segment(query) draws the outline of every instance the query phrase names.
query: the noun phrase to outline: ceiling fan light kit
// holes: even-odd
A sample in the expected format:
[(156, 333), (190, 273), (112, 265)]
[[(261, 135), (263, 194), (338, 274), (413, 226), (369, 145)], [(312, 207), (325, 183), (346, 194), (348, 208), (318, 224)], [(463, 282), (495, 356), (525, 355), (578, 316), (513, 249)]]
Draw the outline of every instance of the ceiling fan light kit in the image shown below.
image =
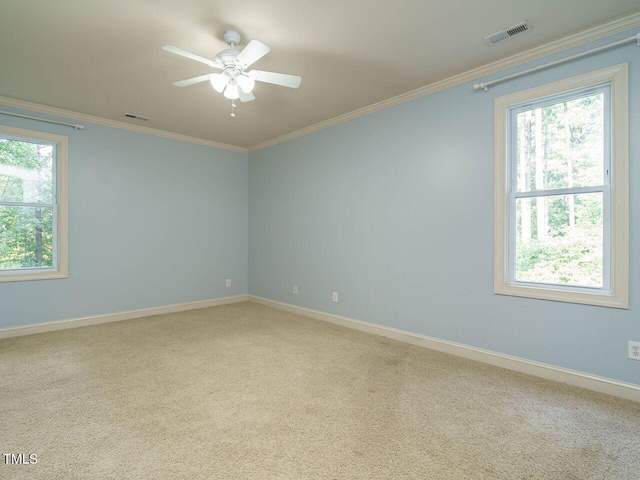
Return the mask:
[[(252, 92), (255, 86), (256, 81), (292, 88), (298, 88), (302, 80), (300, 76), (256, 70), (246, 71), (250, 66), (271, 51), (270, 47), (256, 40), (251, 40), (247, 46), (241, 51), (236, 50), (235, 46), (241, 42), (241, 36), (236, 31), (227, 31), (224, 35), (225, 42), (229, 44), (230, 48), (219, 52), (213, 61), (170, 45), (161, 47), (166, 51), (203, 63), (212, 68), (221, 69), (221, 73), (208, 74), (176, 82), (173, 85), (182, 87), (191, 85), (209, 80), (213, 88), (219, 93), (223, 93), (226, 98), (233, 100), (238, 99), (242, 102), (253, 101), (255, 97)], [(233, 103), (231, 116), (234, 117), (233, 109), (235, 105)]]
[(234, 80), (232, 79), (227, 84), (224, 92), (224, 96), (229, 99), (234, 100), (239, 98), (239, 94), (237, 86)]
[(241, 75), (234, 78), (239, 87), (246, 93), (250, 93), (255, 86), (255, 80), (247, 75)]
[(210, 82), (213, 87), (218, 93), (222, 93), (225, 89), (228, 79), (222, 74), (210, 74), (209, 77)]

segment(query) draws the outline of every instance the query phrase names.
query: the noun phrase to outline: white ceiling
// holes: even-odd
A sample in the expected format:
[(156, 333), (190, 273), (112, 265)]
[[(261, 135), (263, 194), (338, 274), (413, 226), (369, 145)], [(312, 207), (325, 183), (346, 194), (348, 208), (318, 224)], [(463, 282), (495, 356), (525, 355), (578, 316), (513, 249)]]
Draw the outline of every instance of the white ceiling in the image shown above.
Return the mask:
[[(412, 0), (372, 2), (368, 0), (180, 0), (1, 0), (0, 19), (0, 95), (85, 114), (240, 147), (250, 147), (391, 98), (604, 22), (640, 12), (639, 0)], [(208, 82), (181, 88), (171, 83), (215, 71), (207, 66), (161, 50), (162, 45), (171, 44), (210, 59), (227, 47), (222, 38), (225, 30), (237, 30), (243, 37), (239, 50), (251, 39), (259, 39), (273, 49), (252, 68), (301, 75), (304, 81), (298, 90), (257, 83), (254, 102), (237, 103), (236, 118), (230, 117), (230, 101), (214, 91)], [(489, 48), (483, 37), (528, 19), (533, 30)], [(124, 118), (124, 112), (150, 117), (148, 123)]]

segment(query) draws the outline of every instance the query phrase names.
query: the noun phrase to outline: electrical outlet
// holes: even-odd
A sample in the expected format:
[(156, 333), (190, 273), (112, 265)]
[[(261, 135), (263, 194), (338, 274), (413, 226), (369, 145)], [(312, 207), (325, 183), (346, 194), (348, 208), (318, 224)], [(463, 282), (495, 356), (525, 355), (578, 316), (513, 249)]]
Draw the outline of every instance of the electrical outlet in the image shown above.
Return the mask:
[(296, 295), (298, 294), (298, 287), (299, 286), (295, 285), (293, 287), (293, 294)]
[(333, 292), (332, 297), (332, 301), (334, 302), (338, 302), (338, 294), (337, 292)]
[(230, 279), (226, 279), (226, 287), (231, 287), (232, 283), (232, 280)]
[(630, 341), (628, 343), (628, 358), (636, 360), (640, 360), (640, 342)]

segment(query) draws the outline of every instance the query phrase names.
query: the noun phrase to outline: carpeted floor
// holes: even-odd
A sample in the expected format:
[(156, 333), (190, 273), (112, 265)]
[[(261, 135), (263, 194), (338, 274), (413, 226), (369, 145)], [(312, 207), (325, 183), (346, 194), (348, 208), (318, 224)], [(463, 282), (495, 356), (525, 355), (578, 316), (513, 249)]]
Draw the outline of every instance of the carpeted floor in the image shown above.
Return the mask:
[(65, 479), (309, 479), (640, 479), (640, 404), (531, 377), (254, 304), (238, 304), (10, 339), (0, 341), (0, 453), (38, 455), (35, 465), (9, 464), (0, 455), (0, 478)]

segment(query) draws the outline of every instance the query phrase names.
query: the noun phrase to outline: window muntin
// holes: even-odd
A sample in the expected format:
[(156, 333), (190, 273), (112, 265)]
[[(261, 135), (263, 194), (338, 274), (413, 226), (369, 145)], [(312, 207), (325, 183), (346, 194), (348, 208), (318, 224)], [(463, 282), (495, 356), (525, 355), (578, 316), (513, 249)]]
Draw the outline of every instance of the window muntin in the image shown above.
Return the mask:
[(0, 281), (9, 281), (63, 278), (67, 276), (67, 161), (68, 144), (67, 137), (4, 126), (0, 126)]

